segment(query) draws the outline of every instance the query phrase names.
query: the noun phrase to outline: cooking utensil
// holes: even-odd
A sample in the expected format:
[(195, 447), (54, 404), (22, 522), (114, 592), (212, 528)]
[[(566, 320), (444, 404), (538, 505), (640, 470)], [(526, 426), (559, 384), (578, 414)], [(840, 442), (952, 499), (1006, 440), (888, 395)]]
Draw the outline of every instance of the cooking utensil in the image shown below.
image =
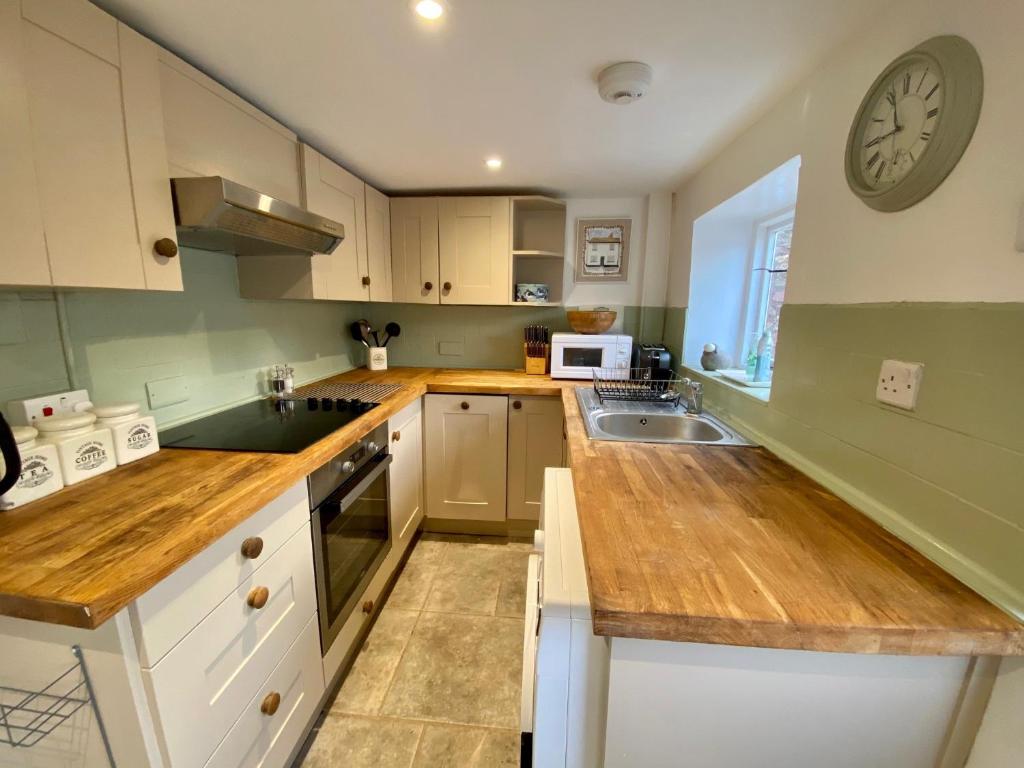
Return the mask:
[(388, 322), (384, 329), (387, 334), (384, 341), (383, 346), (387, 345), (391, 338), (400, 336), (401, 332), (401, 328), (399, 324), (395, 322)]
[(368, 348), (370, 346), (366, 339), (364, 332), (363, 325), (366, 321), (354, 321), (350, 326), (350, 332), (353, 339), (362, 343)]

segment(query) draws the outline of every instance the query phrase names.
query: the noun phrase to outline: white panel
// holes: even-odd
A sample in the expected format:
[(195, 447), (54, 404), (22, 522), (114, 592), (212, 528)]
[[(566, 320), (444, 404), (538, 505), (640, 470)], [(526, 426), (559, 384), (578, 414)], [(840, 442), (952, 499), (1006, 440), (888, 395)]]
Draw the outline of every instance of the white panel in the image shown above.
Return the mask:
[[(510, 397), (508, 416), (508, 519), (539, 520), (544, 474), (545, 468), (562, 466), (562, 439), (563, 411), (560, 397)], [(517, 402), (521, 408), (515, 408)]]
[(442, 284), (450, 283), (452, 287), (447, 291), (442, 288), (441, 303), (456, 304), (508, 304), (511, 298), (511, 265), (509, 216), (511, 199), (504, 197), (454, 197), (439, 199), (439, 259)]
[(404, 554), (423, 516), (423, 494), (422, 487), (423, 465), (422, 424), (422, 400), (418, 399), (389, 419), (390, 447), (394, 460), (389, 470), (391, 497), (392, 548), (388, 555), (387, 568), (394, 569)]
[(393, 296), (392, 281), (392, 262), (390, 209), (389, 198), (366, 184), (366, 227), (368, 272), (371, 279), (370, 292), (370, 301), (391, 301)]
[(393, 300), (397, 302), (439, 304), (441, 289), (439, 271), (438, 240), (438, 198), (392, 198), (390, 202)]
[(119, 65), (117, 23), (114, 18), (86, 0), (22, 0), (22, 11), (25, 18), (58, 36), (115, 66)]

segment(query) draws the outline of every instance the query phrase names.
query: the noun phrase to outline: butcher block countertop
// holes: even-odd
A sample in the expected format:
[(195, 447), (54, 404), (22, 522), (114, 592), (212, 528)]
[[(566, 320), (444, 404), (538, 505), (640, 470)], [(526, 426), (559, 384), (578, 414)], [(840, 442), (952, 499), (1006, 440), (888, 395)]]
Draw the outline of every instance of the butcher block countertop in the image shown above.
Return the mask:
[(98, 626), (325, 461), (426, 392), (562, 396), (596, 634), (613, 636), (822, 651), (935, 655), (1024, 655), (1024, 627), (806, 476), (760, 448), (667, 445), (589, 441), (575, 399), (576, 383), (506, 371), (399, 368), (379, 373), (359, 369), (328, 380), (397, 382), (406, 385), (375, 409), (297, 455), (169, 449), (0, 516), (0, 614), (86, 628)]

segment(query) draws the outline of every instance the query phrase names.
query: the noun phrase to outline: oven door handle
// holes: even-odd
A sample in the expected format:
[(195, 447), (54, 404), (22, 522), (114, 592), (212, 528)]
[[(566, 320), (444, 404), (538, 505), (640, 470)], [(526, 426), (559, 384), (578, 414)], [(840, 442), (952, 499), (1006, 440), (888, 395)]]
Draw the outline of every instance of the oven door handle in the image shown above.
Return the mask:
[(345, 494), (338, 504), (339, 513), (347, 510), (353, 503), (389, 466), (393, 460), (393, 455), (387, 454), (372, 471), (371, 471), (355, 486)]

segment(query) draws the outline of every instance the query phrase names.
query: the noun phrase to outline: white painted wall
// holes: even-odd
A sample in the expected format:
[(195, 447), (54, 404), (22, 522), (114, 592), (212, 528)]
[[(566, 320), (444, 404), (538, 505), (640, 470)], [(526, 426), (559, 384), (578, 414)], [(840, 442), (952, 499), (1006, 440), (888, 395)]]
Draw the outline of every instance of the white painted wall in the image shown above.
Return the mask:
[(1021, 727), (1021, 718), (1024, 713), (1024, 658), (1004, 658), (986, 712), (967, 763), (967, 768), (1013, 768), (1020, 765), (1024, 751), (1024, 731)]
[[(814, 74), (741, 135), (678, 190), (674, 220), (669, 305), (686, 306), (693, 221), (792, 156), (803, 156), (787, 301), (791, 303), (850, 303), (891, 301), (1024, 301), (1024, 257), (1013, 248), (1017, 219), (1024, 197), (1024, 101), (1019, 94), (1024, 68), (1019, 32), (1024, 28), (1024, 4), (1013, 0), (986, 0), (970, 3), (953, 0), (906, 0), (870, 17), (865, 29), (828, 57)], [(931, 36), (951, 33), (967, 37), (979, 51), (985, 71), (984, 103), (977, 131), (959, 165), (935, 193), (909, 210), (894, 214), (877, 213), (867, 207), (847, 189), (842, 158), (850, 123), (869, 85), (890, 60)]]

